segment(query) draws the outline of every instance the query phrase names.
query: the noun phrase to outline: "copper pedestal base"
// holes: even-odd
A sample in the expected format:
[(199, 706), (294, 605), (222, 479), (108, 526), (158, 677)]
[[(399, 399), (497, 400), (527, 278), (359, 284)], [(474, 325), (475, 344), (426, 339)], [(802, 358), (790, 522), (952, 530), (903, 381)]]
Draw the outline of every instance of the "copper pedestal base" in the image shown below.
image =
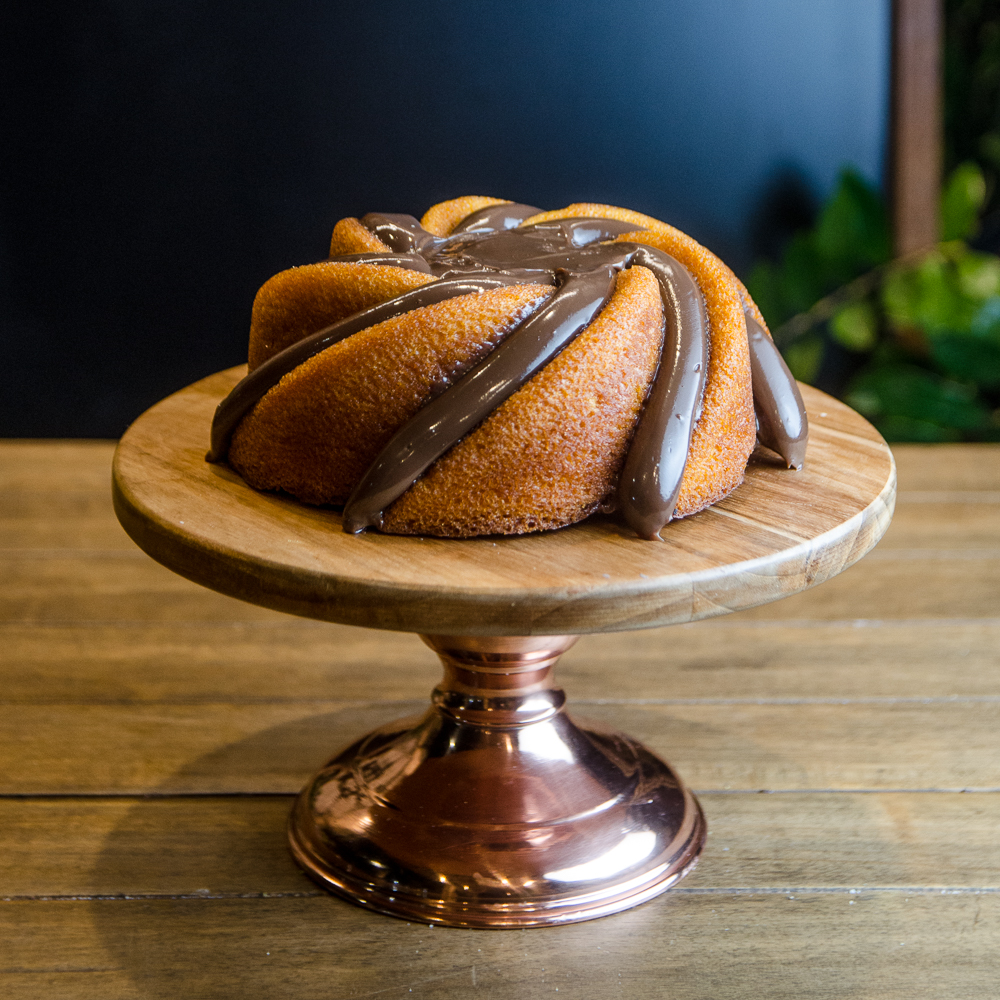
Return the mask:
[(428, 636), (423, 639), (440, 654), (446, 673), (427, 714), (384, 726), (344, 750), (303, 789), (290, 818), (289, 837), (293, 855), (304, 871), (326, 888), (370, 909), (416, 921), (466, 927), (520, 927), (581, 921), (621, 911), (664, 892), (692, 869), (705, 839), (705, 823), (698, 803), (668, 766), (630, 737), (591, 726), (577, 727), (563, 711), (564, 693), (550, 684), (555, 660), (576, 641), (574, 636), (495, 638)]

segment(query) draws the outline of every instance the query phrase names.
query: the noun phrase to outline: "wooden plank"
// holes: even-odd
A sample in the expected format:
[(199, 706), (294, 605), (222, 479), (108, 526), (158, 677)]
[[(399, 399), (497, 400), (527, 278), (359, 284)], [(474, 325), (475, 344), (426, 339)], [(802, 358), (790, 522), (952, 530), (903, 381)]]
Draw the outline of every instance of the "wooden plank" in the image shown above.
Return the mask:
[(974, 553), (971, 558), (940, 558), (937, 554), (910, 551), (901, 553), (876, 549), (861, 563), (814, 589), (792, 595), (776, 603), (735, 612), (735, 621), (800, 620), (832, 621), (857, 619), (887, 620), (996, 618), (1000, 588), (1000, 560), (994, 552)]
[(283, 617), (273, 622), (135, 624), (131, 622), (89, 626), (49, 626), (0, 624), (0, 640), (6, 653), (0, 667), (0, 701), (9, 704), (23, 702), (122, 703), (126, 702), (243, 703), (376, 698), (392, 700), (427, 697), (442, 675), (437, 657), (414, 635), (375, 631)]
[(559, 993), (586, 1000), (603, 1000), (610, 996), (704, 1000), (848, 997), (897, 1000), (988, 997), (996, 991), (996, 951), (1000, 943), (1000, 897), (994, 894), (815, 893), (693, 894), (680, 890), (610, 919), (558, 928), (486, 933), (437, 929), (381, 917), (326, 898), (24, 902), (0, 903), (0, 937), (6, 940), (6, 997), (72, 996), (75, 1000), (188, 996), (213, 998), (294, 997), (299, 1000), (336, 997), (465, 998), (478, 991), (498, 1000), (525, 1000)]
[(33, 557), (29, 554), (13, 555), (0, 559), (0, 621), (112, 621), (135, 620), (159, 621), (280, 621), (284, 617), (280, 613), (226, 597), (186, 581), (134, 549), (127, 552), (99, 552)]
[(708, 818), (710, 837), (698, 869), (682, 884), (687, 888), (824, 887), (1000, 887), (1000, 793), (791, 793), (771, 795), (704, 793), (699, 798)]
[[(999, 786), (996, 756), (1000, 701), (960, 700), (880, 703), (838, 702), (830, 703), (757, 704), (750, 703), (638, 705), (578, 704), (573, 715), (628, 732), (674, 765), (690, 787), (707, 790), (912, 789), (991, 789)], [(91, 794), (295, 792), (334, 752), (378, 725), (426, 708), (423, 701), (363, 705), (327, 702), (250, 705), (23, 705), (6, 720), (7, 739), (0, 745), (0, 794), (87, 793)]]
[[(645, 742), (656, 753), (674, 763), (691, 787), (705, 790), (998, 788), (996, 731), (1000, 718), (1000, 702), (948, 702), (943, 703), (750, 705), (700, 705), (605, 708), (600, 717)], [(578, 714), (596, 715), (589, 705)]]
[[(237, 797), (0, 799), (0, 896), (187, 895), (204, 896), (321, 893), (294, 865), (286, 845), (285, 828), (292, 797)], [(1000, 793), (795, 793), (767, 795), (702, 794), (710, 837), (695, 872), (682, 882), (685, 888), (939, 887), (1000, 888)]]
[[(26, 556), (0, 558), (0, 621), (21, 622), (124, 621), (280, 621), (281, 613), (226, 597), (184, 580), (137, 553), (102, 552), (81, 556), (33, 558)], [(762, 606), (735, 612), (742, 621), (813, 619), (819, 621), (866, 619), (960, 618), (995, 618), (1000, 590), (1000, 549), (992, 548), (952, 557), (955, 550), (936, 551), (876, 549), (865, 560), (817, 587)], [(714, 607), (722, 607), (726, 595), (715, 595)]]
[(297, 870), (286, 845), (285, 827), (293, 798), (283, 796), (241, 797), (111, 798), (0, 799), (0, 896), (183, 895), (207, 895), (323, 892)]
[(933, 624), (916, 622), (830, 625), (813, 621), (744, 623), (732, 618), (635, 633), (584, 637), (564, 657), (558, 672), (574, 705), (577, 699), (749, 699), (769, 701), (788, 699), (997, 696), (1000, 688), (1000, 623)]
[[(441, 677), (437, 657), (414, 636), (288, 618), (272, 623), (134, 623), (43, 626), (0, 622), (0, 701), (7, 704), (248, 703), (300, 701), (424, 699)], [(796, 699), (1000, 696), (1000, 620), (958, 623), (907, 622), (839, 623), (766, 621), (746, 623), (724, 619), (667, 628), (583, 637), (561, 660), (556, 676), (575, 705), (579, 700)]]
[(111, 550), (134, 551), (135, 547), (113, 516), (109, 490), (99, 491), (0, 491), (0, 550)]
[[(963, 551), (973, 549), (990, 550), (1000, 554), (1000, 502), (985, 503), (981, 502), (912, 502), (904, 498), (898, 501), (892, 523), (875, 551), (884, 553), (888, 550), (911, 549)], [(1000, 451), (996, 457), (1000, 463)]]
[(34, 440), (0, 439), (0, 491), (33, 491), (90, 490), (108, 495), (110, 488), (110, 470), (116, 443), (112, 441), (78, 440)]
[(1000, 447), (996, 444), (969, 444), (894, 444), (892, 450), (896, 461), (900, 492), (949, 490), (968, 492), (1000, 490)]

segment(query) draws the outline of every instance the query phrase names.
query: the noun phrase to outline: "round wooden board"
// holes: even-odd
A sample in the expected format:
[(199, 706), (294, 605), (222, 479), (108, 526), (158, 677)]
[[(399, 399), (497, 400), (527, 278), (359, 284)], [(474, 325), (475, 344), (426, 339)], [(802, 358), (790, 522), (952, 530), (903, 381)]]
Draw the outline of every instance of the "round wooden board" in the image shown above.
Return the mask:
[(152, 557), (183, 576), (228, 595), (296, 615), (375, 628), (458, 635), (534, 635), (615, 631), (687, 622), (769, 602), (819, 584), (851, 565), (873, 547), (889, 525), (895, 498), (895, 467), (889, 448), (874, 428), (844, 404), (810, 387), (801, 386), (811, 425), (805, 469), (795, 473), (768, 457), (751, 459), (744, 484), (726, 499), (696, 516), (667, 525), (663, 542), (643, 541), (612, 517), (594, 517), (568, 529), (531, 535), (460, 540), (343, 533), (338, 512), (251, 489), (229, 467), (205, 462), (210, 423), (216, 405), (246, 371), (240, 366), (203, 379), (153, 406), (128, 429), (116, 452), (113, 477), (115, 509), (128, 534)]

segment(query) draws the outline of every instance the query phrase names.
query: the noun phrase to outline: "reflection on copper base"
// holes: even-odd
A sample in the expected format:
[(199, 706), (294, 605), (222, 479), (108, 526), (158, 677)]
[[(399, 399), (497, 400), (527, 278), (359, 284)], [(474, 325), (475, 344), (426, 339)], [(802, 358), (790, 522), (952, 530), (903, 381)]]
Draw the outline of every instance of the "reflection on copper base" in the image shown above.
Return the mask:
[(551, 683), (552, 667), (576, 636), (474, 638), (425, 635), (444, 663), (445, 675), (428, 713), (382, 727), (341, 752), (302, 792), (290, 817), (289, 838), (293, 855), (304, 871), (327, 889), (371, 909), (415, 921), (465, 927), (523, 927), (580, 921), (624, 910), (666, 891), (694, 866), (705, 839), (705, 823), (698, 803), (667, 765), (631, 738), (592, 725), (576, 726), (563, 711), (564, 694)]

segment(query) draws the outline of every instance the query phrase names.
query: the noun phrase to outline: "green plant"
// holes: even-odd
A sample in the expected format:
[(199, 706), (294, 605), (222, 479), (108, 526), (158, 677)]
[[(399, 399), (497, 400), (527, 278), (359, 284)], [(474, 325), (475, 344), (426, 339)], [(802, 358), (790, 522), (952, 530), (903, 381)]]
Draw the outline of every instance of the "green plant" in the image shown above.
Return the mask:
[(997, 178), (1000, 173), (1000, 0), (945, 0), (944, 76), (944, 119), (945, 159), (949, 170), (966, 161), (975, 161), (985, 177), (986, 187), (985, 212), (992, 212), (1000, 206)]
[(795, 235), (779, 263), (759, 262), (747, 281), (796, 377), (837, 392), (872, 419), (890, 441), (1000, 440), (1000, 258), (969, 248), (985, 214), (995, 247), (1000, 226), (1000, 0), (945, 0), (944, 75), (944, 152), (949, 175), (941, 197), (941, 242), (935, 250), (914, 259), (892, 261), (887, 211), (878, 192), (853, 171), (846, 170), (812, 230)]
[(814, 229), (796, 234), (788, 245), (780, 264), (762, 261), (755, 266), (748, 279), (748, 288), (770, 324), (778, 325), (810, 308), (815, 302), (852, 279), (889, 259), (891, 254), (890, 228), (881, 196), (855, 171), (846, 168), (842, 173), (833, 195), (823, 208)]
[(961, 163), (949, 176), (941, 197), (942, 244), (913, 259), (890, 261), (889, 229), (885, 207), (878, 193), (853, 171), (845, 171), (813, 230), (795, 236), (780, 263), (758, 263), (747, 284), (772, 328), (794, 374), (804, 381), (815, 382), (832, 353), (847, 357), (848, 380), (837, 388), (846, 400), (871, 419), (888, 439), (898, 441), (1000, 440), (1000, 258), (970, 249), (966, 240), (975, 234), (988, 187), (976, 163)]

